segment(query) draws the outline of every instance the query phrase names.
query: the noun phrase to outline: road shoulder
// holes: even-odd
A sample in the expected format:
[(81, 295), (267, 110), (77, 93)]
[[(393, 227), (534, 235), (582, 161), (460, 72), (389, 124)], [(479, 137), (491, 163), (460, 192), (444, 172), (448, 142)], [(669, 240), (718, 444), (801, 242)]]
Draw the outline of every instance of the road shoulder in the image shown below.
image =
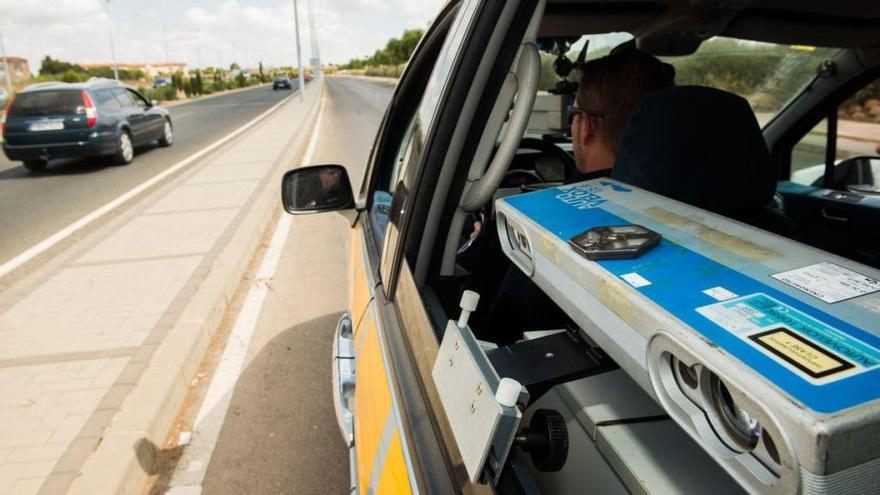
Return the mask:
[(305, 128), (314, 111), (318, 84), (311, 87), (305, 106), (292, 99), (266, 119), (167, 184), (145, 196), (120, 217), (85, 235), (61, 256), (63, 264), (49, 259), (47, 268), (25, 278), (0, 297), (0, 390), (4, 393), (0, 411), (4, 430), (0, 435), (0, 490), (13, 489), (34, 493), (84, 493), (139, 493), (156, 457), (204, 351), (234, 291), (277, 208), (279, 177), (301, 148), (303, 131), (294, 137), (295, 130)]

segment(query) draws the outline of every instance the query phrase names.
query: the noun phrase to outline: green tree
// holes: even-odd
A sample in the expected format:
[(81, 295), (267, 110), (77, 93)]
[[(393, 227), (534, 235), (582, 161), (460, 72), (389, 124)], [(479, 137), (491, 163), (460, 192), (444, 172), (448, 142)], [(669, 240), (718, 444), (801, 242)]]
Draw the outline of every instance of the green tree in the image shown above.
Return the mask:
[(364, 59), (351, 59), (348, 64), (344, 64), (339, 68), (346, 69), (362, 69), (368, 67), (373, 67), (383, 65), (397, 65), (406, 63), (409, 59), (423, 35), (423, 31), (419, 29), (405, 30), (400, 38), (393, 38), (389, 40), (384, 48), (378, 49), (371, 56)]
[(195, 94), (202, 94), (204, 91), (203, 83), (200, 70), (196, 69), (194, 78), (193, 87)]
[(70, 69), (66, 71), (61, 75), (61, 80), (64, 82), (71, 83), (82, 82), (83, 78), (80, 73), (74, 70)]
[(65, 73), (69, 71), (80, 72), (84, 72), (84, 70), (81, 66), (67, 62), (51, 58), (48, 54), (42, 59), (39, 74), (42, 75), (53, 75)]
[(177, 91), (184, 89), (184, 83), (183, 76), (182, 72), (178, 70), (172, 74), (171, 80), (171, 84), (175, 89)]

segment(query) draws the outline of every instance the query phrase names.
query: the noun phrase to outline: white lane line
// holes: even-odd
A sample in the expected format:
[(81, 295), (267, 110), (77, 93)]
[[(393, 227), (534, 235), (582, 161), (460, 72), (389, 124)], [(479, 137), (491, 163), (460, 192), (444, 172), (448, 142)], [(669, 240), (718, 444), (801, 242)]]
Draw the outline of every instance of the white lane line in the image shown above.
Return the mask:
[[(268, 291), (268, 283), (274, 278), (291, 225), (292, 216), (282, 213), (277, 223), (271, 240), (259, 267), (253, 284), (249, 289), (216, 369), (210, 382), (204, 400), (194, 421), (191, 442), (184, 452), (170, 481), (167, 495), (201, 494), (202, 485), (238, 380)], [(312, 162), (318, 138), (324, 101), (322, 96), (319, 104), (318, 115), (303, 158), (303, 164)]]
[(108, 213), (122, 205), (144, 191), (233, 139), (244, 132), (270, 114), (293, 97), (293, 94), (285, 98), (242, 126), (149, 179), (89, 213), (6, 262), (0, 265), (0, 278), (18, 268)]

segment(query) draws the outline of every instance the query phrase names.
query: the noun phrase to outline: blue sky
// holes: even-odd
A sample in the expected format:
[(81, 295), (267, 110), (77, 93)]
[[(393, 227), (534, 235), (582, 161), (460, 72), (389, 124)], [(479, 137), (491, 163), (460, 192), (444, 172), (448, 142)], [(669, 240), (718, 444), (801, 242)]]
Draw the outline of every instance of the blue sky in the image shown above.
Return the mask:
[[(111, 60), (106, 8), (113, 20), (117, 60), (165, 60), (165, 31), (167, 35), (168, 58), (192, 65), (227, 66), (234, 61), (245, 67), (253, 67), (261, 60), (268, 66), (296, 64), (292, 0), (111, 0), (108, 5), (102, 0), (0, 0), (0, 24), (8, 55), (28, 57), (33, 73), (38, 70), (40, 58), (46, 55), (74, 62), (98, 62)], [(322, 61), (335, 63), (370, 54), (392, 37), (399, 36), (405, 28), (425, 28), (442, 5), (443, 0), (310, 0), (315, 11), (316, 28)], [(307, 19), (309, 0), (297, 0), (301, 22), (304, 64), (310, 56), (310, 36)]]

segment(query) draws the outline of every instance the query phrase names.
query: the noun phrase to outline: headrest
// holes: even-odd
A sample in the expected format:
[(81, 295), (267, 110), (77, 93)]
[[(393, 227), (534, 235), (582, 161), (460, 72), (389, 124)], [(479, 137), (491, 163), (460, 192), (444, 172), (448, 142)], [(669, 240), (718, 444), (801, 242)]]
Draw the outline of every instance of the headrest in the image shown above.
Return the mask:
[(736, 95), (712, 88), (679, 86), (652, 91), (644, 95), (633, 111), (622, 136), (612, 173), (613, 178), (653, 192), (722, 214), (745, 211), (765, 206), (771, 201), (776, 187), (776, 172), (755, 116), (746, 100)]

